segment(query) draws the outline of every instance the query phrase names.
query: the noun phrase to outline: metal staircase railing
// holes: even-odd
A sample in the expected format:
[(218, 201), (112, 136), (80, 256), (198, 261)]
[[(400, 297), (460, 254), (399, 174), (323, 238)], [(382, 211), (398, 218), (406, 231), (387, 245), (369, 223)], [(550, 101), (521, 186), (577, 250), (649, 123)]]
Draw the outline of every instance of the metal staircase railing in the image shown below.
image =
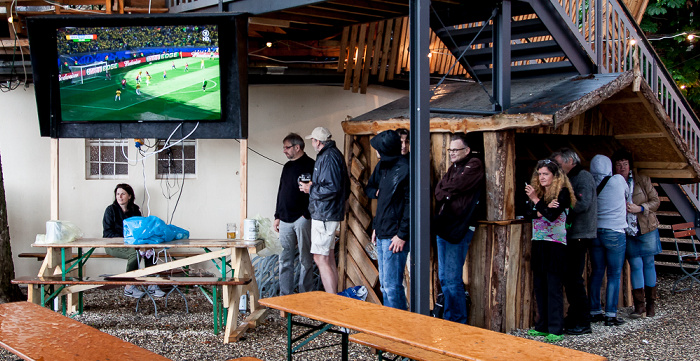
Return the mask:
[[(633, 57), (639, 57), (642, 76), (657, 96), (667, 114), (676, 127), (695, 159), (700, 161), (700, 131), (698, 119), (667, 70), (637, 24), (624, 6), (621, 6), (618, 0), (549, 0), (566, 21), (568, 26), (576, 36), (597, 65), (599, 73), (623, 72), (633, 68)], [(696, 208), (700, 210), (700, 184), (690, 184), (681, 186)]]

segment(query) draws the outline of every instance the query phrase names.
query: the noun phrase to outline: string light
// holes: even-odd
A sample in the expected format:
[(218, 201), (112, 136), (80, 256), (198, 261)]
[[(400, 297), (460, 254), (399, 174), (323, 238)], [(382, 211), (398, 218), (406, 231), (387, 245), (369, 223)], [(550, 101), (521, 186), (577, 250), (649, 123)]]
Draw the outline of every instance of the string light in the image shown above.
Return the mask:
[(273, 43), (268, 41), (266, 44), (267, 47), (270, 48), (272, 47)]

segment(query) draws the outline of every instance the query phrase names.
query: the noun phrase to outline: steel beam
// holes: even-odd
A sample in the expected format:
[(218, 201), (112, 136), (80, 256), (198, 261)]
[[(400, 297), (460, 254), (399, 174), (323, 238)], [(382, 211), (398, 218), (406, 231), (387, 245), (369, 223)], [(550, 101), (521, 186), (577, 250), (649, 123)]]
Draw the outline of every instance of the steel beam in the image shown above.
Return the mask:
[(411, 208), (410, 241), (410, 311), (427, 315), (430, 310), (430, 207), (431, 203), (430, 168), (430, 142), (429, 67), (429, 46), (430, 26), (429, 22), (430, 0), (410, 0), (409, 5), (410, 50), (410, 71), (409, 75), (410, 83), (410, 118), (411, 142), (410, 163), (411, 167), (410, 184), (410, 204)]
[(498, 11), (496, 16), (493, 21), (493, 36), (492, 41), (493, 45), (492, 58), (492, 90), (493, 96), (496, 102), (493, 106), (494, 111), (505, 111), (510, 107), (511, 99), (511, 5), (511, 0), (505, 0), (498, 5)]

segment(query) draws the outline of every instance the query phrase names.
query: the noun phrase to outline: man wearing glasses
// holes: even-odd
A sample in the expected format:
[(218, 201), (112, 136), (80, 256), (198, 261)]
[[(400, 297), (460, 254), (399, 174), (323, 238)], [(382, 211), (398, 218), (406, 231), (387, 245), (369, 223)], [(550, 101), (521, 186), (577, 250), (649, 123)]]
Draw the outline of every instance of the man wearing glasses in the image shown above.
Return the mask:
[(295, 254), (298, 249), (299, 255), (300, 271), (298, 285), (298, 292), (307, 292), (313, 290), (313, 258), (310, 251), (311, 243), (310, 239), (311, 219), (308, 207), (309, 201), (309, 195), (299, 189), (299, 182), (310, 182), (314, 167), (314, 160), (304, 153), (305, 142), (297, 133), (291, 133), (283, 139), (283, 152), (289, 160), (283, 167), (279, 186), (273, 227), (275, 231), (279, 232), (279, 239), (283, 249), (279, 261), (279, 273), (280, 295), (287, 295), (293, 293), (295, 286)]
[(473, 220), (477, 217), (472, 217), (477, 206), (484, 186), (484, 173), (482, 161), (475, 157), (470, 157), (470, 150), (465, 133), (457, 133), (452, 136), (449, 151), (450, 160), (452, 164), (435, 189), (436, 209), (435, 228), (437, 236), (439, 279), (444, 298), (444, 319), (461, 323), (466, 323), (468, 313), (463, 279), (462, 275), (468, 249), (475, 229)]

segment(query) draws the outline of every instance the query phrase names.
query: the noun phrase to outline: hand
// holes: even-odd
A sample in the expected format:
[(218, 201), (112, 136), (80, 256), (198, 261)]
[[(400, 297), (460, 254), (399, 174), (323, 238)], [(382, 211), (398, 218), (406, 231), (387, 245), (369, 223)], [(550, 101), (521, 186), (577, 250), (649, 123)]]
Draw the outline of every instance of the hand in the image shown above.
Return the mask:
[(626, 208), (627, 212), (632, 213), (641, 213), (642, 211), (642, 207), (633, 203), (627, 203)]
[(279, 229), (280, 219), (275, 219), (273, 223), (273, 228), (275, 231), (275, 232), (279, 233)]
[(305, 183), (299, 182), (299, 190), (303, 192), (308, 194), (310, 192), (310, 188), (312, 184), (312, 182)]
[(371, 241), (376, 247), (376, 232), (374, 229), (371, 236)]
[(375, 194), (375, 197), (378, 197), (379, 191), (378, 189)]
[(548, 206), (550, 208), (558, 208), (559, 206), (559, 204), (557, 200), (555, 199), (551, 201)]
[(533, 203), (533, 204), (537, 204), (539, 202), (539, 198), (537, 196), (535, 189), (531, 185), (527, 184), (525, 188), (525, 191), (528, 197)]
[(402, 251), (406, 242), (398, 237), (399, 236), (395, 236), (391, 239), (391, 243), (388, 248), (389, 251), (392, 251), (392, 253), (397, 253)]

